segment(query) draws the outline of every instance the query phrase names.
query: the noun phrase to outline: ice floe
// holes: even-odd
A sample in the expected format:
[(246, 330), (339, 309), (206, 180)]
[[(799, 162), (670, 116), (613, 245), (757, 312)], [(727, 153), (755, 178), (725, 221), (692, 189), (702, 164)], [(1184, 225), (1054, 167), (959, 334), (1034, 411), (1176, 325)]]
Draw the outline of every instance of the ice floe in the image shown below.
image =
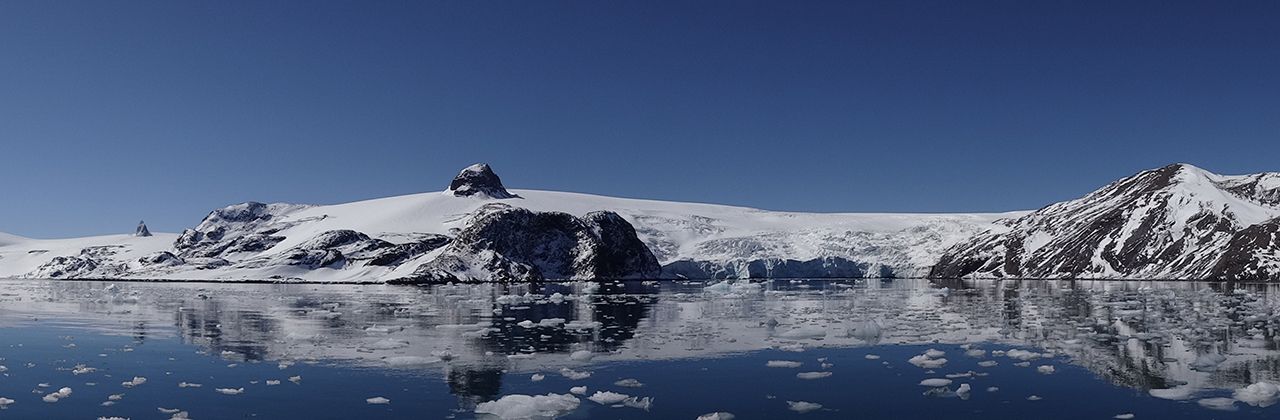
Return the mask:
[(797, 368), (803, 365), (803, 363), (796, 361), (775, 360), (771, 360), (766, 362), (766, 366), (772, 368)]
[(796, 377), (800, 379), (809, 380), (826, 378), (831, 376), (834, 374), (831, 372), (822, 371), (818, 372), (805, 372), (797, 373)]
[(598, 391), (586, 399), (602, 405), (610, 405), (620, 403), (630, 397), (629, 395), (605, 391)]
[(816, 403), (803, 401), (786, 401), (789, 410), (802, 414), (803, 414), (818, 410), (823, 408), (823, 405)]
[(1220, 397), (1215, 397), (1213, 398), (1206, 398), (1198, 400), (1197, 402), (1200, 406), (1214, 410), (1227, 411), (1237, 411), (1236, 400), (1232, 398)]
[(578, 371), (571, 369), (567, 368), (563, 368), (559, 371), (562, 376), (571, 380), (580, 380), (589, 378), (592, 375), (591, 372), (583, 371)]
[(643, 387), (645, 385), (637, 380), (632, 378), (627, 378), (615, 382), (614, 385), (622, 387), (635, 388)]
[(950, 385), (954, 381), (950, 379), (936, 378), (931, 378), (920, 381), (919, 385), (923, 386), (932, 387), (945, 387)]
[(473, 411), (477, 414), (486, 415), (503, 419), (535, 419), (559, 417), (575, 410), (580, 406), (581, 402), (578, 398), (571, 395), (550, 393), (545, 395), (507, 395), (497, 400), (478, 404)]
[(1267, 407), (1276, 404), (1280, 399), (1280, 385), (1268, 382), (1258, 382), (1239, 389), (1235, 391), (1233, 395), (1235, 399), (1252, 406), (1261, 407)]
[(731, 413), (725, 412), (714, 412), (712, 413), (704, 414), (696, 418), (696, 420), (734, 420), (735, 416)]
[(377, 397), (366, 398), (366, 404), (377, 405), (383, 405), (390, 404), (391, 400), (384, 397), (379, 396)]

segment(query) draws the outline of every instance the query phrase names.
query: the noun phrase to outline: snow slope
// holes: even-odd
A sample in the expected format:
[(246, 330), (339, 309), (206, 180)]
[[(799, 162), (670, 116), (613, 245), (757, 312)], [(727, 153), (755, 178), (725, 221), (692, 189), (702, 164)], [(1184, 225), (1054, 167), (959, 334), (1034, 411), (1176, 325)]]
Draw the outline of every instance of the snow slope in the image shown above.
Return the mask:
[[(1236, 176), (1218, 175), (1188, 164), (1174, 164), (1121, 179), (1081, 198), (1051, 205), (1008, 224), (1011, 229), (982, 234), (947, 251), (930, 275), (936, 277), (988, 276), (993, 277), (1077, 278), (1275, 279), (1280, 273), (1272, 262), (1279, 241), (1264, 227), (1275, 225), (1280, 213), (1280, 174), (1270, 173)], [(1223, 255), (1234, 256), (1228, 262)]]
[(943, 249), (982, 231), (999, 226), (990, 224), (997, 219), (1022, 216), (1023, 212), (991, 214), (885, 214), (858, 213), (826, 214), (767, 211), (740, 207), (607, 197), (587, 194), (513, 189), (514, 198), (496, 199), (481, 195), (457, 196), (447, 190), (326, 206), (270, 205), (260, 207), (261, 214), (244, 215), (244, 204), (218, 211), (230, 217), (245, 217), (243, 221), (228, 222), (221, 216), (207, 220), (196, 230), (215, 231), (224, 239), (264, 232), (278, 242), (268, 248), (245, 252), (232, 252), (207, 258), (187, 257), (181, 264), (154, 264), (138, 268), (137, 258), (169, 259), (162, 252), (184, 255), (172, 246), (178, 235), (157, 233), (154, 237), (119, 236), (58, 240), (28, 240), (0, 247), (0, 276), (43, 277), (40, 266), (59, 256), (78, 256), (87, 248), (120, 245), (103, 258), (117, 264), (117, 268), (89, 270), (70, 277), (231, 280), (284, 279), (367, 282), (386, 281), (406, 276), (439, 252), (414, 256), (395, 266), (374, 266), (358, 262), (320, 267), (280, 264), (281, 256), (307, 246), (329, 231), (351, 230), (393, 244), (407, 244), (431, 234), (455, 236), (481, 207), (495, 202), (537, 211), (557, 211), (579, 216), (598, 210), (613, 210), (629, 222), (663, 265), (682, 259), (730, 265), (773, 259), (809, 260), (834, 257), (887, 268), (888, 272), (902, 276), (923, 274)]

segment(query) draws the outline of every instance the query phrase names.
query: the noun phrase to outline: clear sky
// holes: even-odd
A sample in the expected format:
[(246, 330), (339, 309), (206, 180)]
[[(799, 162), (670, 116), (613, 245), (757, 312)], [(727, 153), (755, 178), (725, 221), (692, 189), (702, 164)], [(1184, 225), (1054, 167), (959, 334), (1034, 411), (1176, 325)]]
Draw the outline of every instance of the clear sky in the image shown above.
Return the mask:
[(1073, 1), (670, 1), (199, 1), (7, 0), (0, 7), (0, 231), (41, 238), (129, 232), (140, 218), (160, 232), (194, 226), (210, 209), (248, 200), (331, 203), (443, 189), (458, 170), (474, 162), (490, 162), (509, 187), (740, 205), (779, 210), (953, 212), (1025, 210), (1079, 195), (1140, 170), (1182, 160), (1225, 174), (1280, 170), (1280, 1)]

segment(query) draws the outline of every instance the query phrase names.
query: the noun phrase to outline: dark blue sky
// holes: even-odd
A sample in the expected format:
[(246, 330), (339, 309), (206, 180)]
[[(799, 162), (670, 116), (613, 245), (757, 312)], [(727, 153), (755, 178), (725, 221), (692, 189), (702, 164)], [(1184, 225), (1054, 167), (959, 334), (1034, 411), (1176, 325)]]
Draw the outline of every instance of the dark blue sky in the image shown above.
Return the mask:
[(443, 189), (458, 170), (472, 162), (490, 162), (510, 187), (813, 211), (997, 211), (1032, 208), (1075, 197), (1124, 175), (1182, 160), (1225, 174), (1280, 169), (1280, 2), (1074, 1), (1069, 2), (893, 1), (878, 2), (614, 1), (297, 1), (15, 1), (0, 2), (0, 231), (45, 238), (131, 231), (139, 218), (157, 230), (174, 231), (194, 225), (212, 208), (246, 200), (330, 203)]

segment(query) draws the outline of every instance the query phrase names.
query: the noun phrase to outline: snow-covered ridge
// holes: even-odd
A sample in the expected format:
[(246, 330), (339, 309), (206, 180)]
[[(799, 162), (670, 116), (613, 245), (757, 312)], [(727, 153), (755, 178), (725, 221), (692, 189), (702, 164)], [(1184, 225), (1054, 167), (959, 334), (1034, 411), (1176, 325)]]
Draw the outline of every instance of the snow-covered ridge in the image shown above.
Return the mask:
[(0, 277), (114, 278), (219, 280), (299, 279), (313, 281), (381, 282), (412, 277), (415, 270), (445, 253), (446, 244), (466, 229), (483, 207), (494, 204), (582, 217), (597, 211), (614, 212), (633, 227), (636, 235), (666, 269), (665, 277), (783, 277), (799, 274), (816, 277), (842, 276), (923, 275), (944, 249), (983, 231), (1004, 229), (992, 221), (1023, 216), (1025, 212), (979, 214), (809, 213), (767, 211), (742, 207), (620, 198), (585, 194), (530, 190), (507, 190), (487, 165), (476, 165), (462, 171), (448, 190), (332, 205), (242, 203), (211, 212), (199, 225), (178, 235), (157, 233), (152, 237), (120, 236), (51, 240), (0, 239)]
[(1280, 174), (1270, 173), (1236, 176), (1218, 175), (1187, 164), (1173, 164), (1119, 180), (1081, 198), (1054, 204), (1009, 223), (1009, 230), (984, 233), (949, 250), (931, 272), (932, 277), (990, 276), (995, 277), (1071, 278), (1139, 278), (1272, 280), (1280, 277), (1276, 251), (1280, 246), (1276, 227), (1280, 227)]

